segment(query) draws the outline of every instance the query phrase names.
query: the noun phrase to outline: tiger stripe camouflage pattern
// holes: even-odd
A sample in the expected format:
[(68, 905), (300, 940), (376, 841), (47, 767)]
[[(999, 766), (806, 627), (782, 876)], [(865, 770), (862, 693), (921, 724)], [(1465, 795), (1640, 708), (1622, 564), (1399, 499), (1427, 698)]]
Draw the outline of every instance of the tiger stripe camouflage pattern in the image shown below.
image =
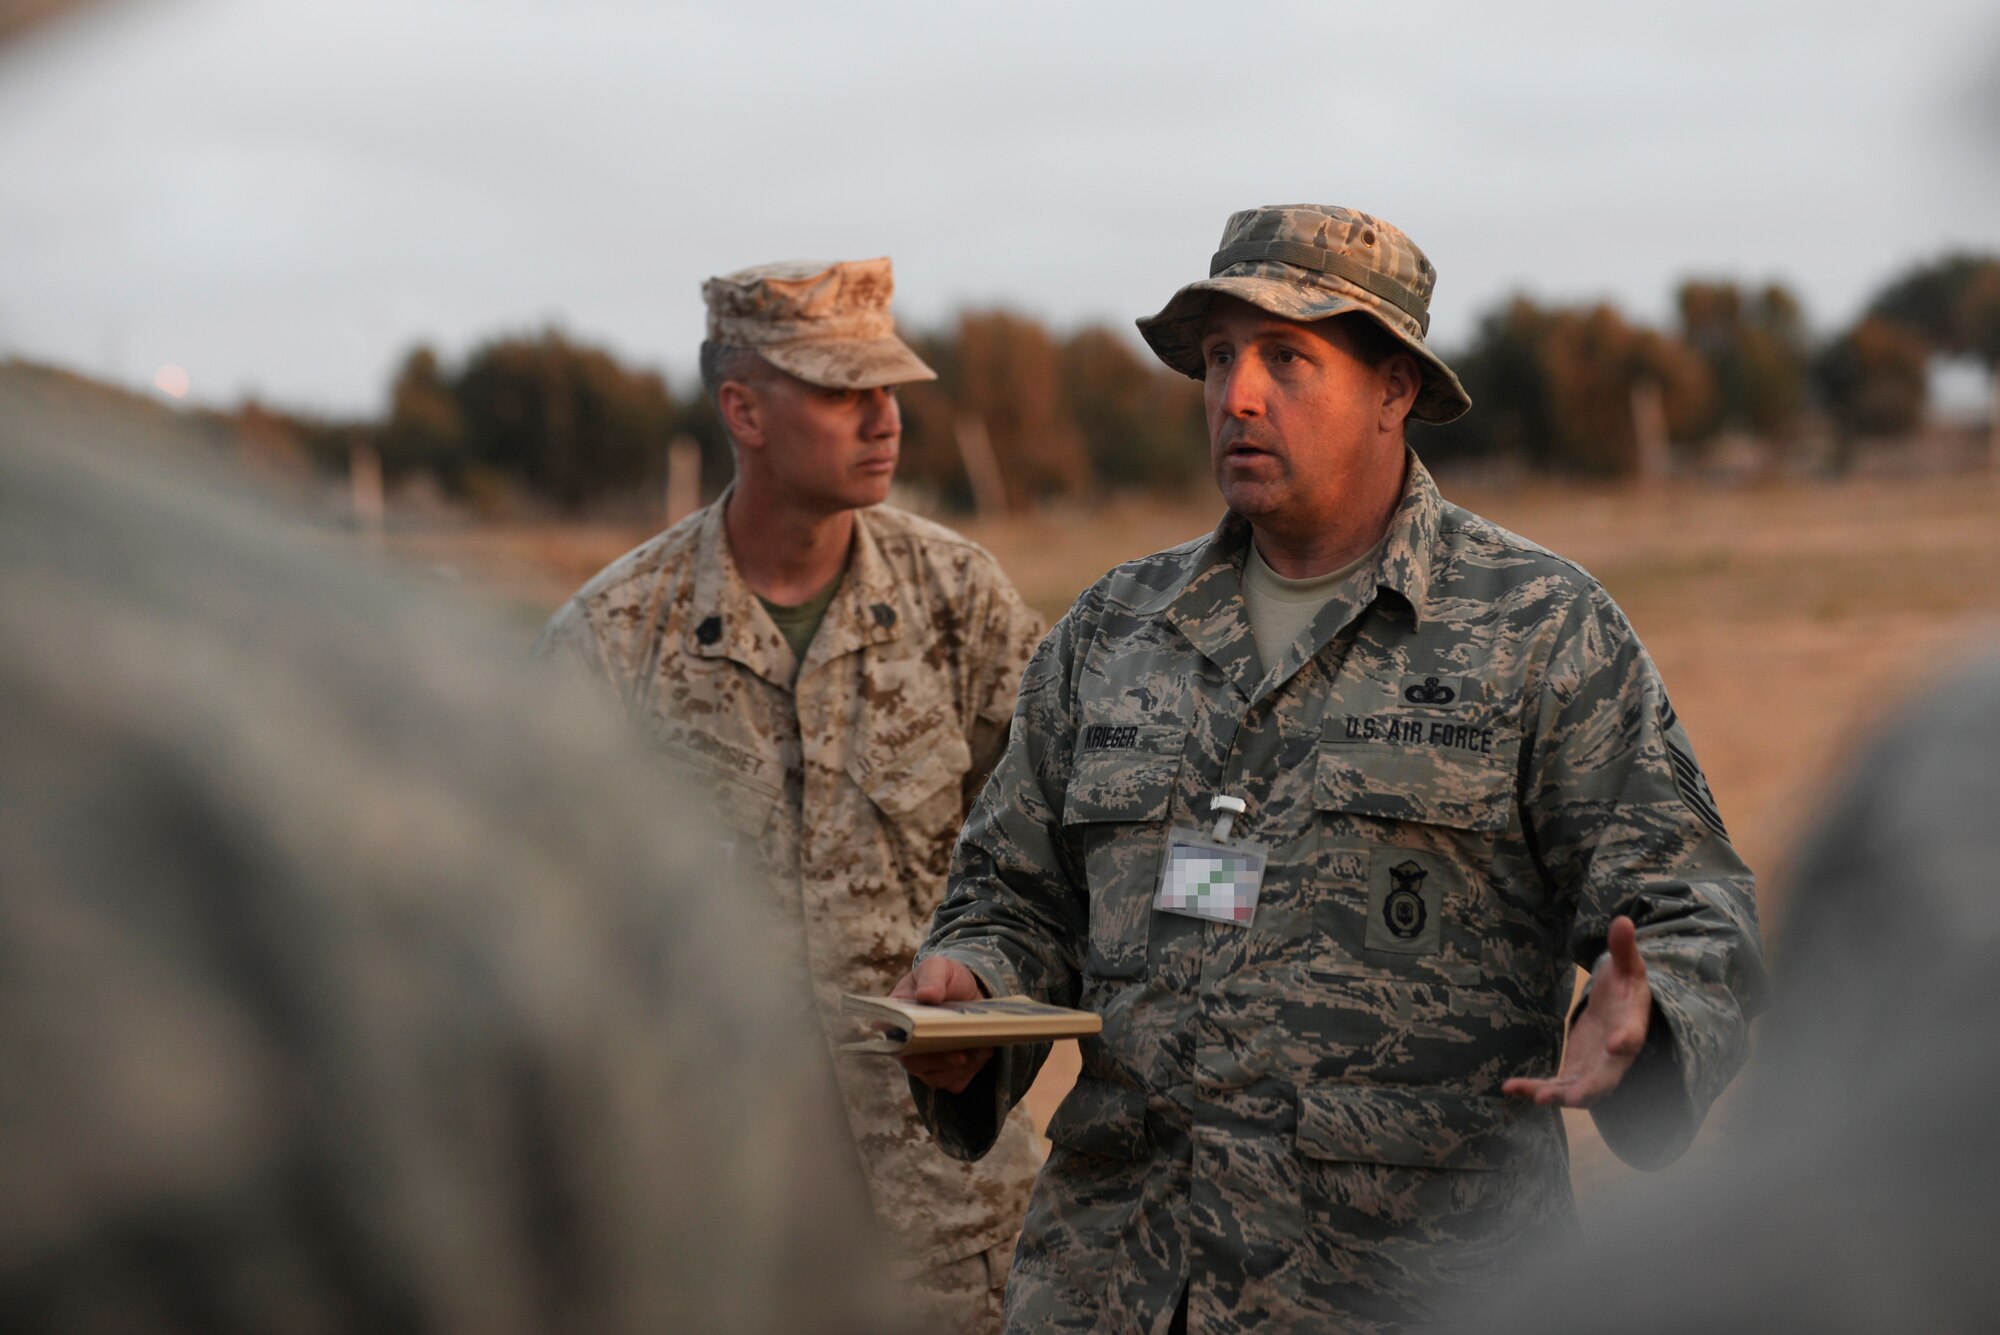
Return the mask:
[[(1750, 872), (1707, 814), (1686, 801), (1675, 753), (1693, 757), (1651, 662), (1609, 595), (1579, 568), (1442, 499), (1415, 455), (1384, 544), (1275, 665), (1258, 661), (1239, 588), (1249, 528), (1232, 514), (1209, 537), (1118, 567), (1083, 595), (1042, 646), (1025, 675), (1008, 750), (968, 821), (924, 952), (960, 960), (990, 989), (1098, 1011), (1105, 1030), (1083, 1044), (1082, 1075), (1047, 1130), (1055, 1148), (1036, 1186), (1009, 1290), (1010, 1330), (1165, 1330), (1185, 1288), (1191, 1329), (1212, 1332), (1404, 1328), (1493, 1283), (1526, 1247), (1575, 1227), (1560, 1115), (1499, 1096), (1504, 1079), (1556, 1072), (1576, 966), (1595, 963), (1617, 914), (1633, 916), (1656, 1000), (1653, 1033), (1624, 1086), (1594, 1111), (1609, 1144), (1632, 1163), (1658, 1165), (1678, 1156), (1741, 1061), (1765, 984)], [(1151, 910), (1168, 828), (1201, 825), (1217, 792), (1246, 799), (1236, 832), (1272, 850), (1255, 918), (1242, 928)], [(912, 1084), (928, 1126), (954, 1155), (980, 1155), (1041, 1057), (1016, 1048), (997, 1057), (998, 1077), (956, 1097)]]

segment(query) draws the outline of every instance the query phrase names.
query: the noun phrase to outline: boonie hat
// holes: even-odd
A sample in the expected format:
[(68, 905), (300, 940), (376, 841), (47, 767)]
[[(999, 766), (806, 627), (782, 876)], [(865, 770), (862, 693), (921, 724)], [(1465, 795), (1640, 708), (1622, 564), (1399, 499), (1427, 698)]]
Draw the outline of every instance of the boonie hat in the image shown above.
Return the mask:
[(754, 350), (777, 367), (806, 382), (827, 388), (858, 389), (937, 379), (936, 374), (895, 334), (890, 305), (894, 282), (889, 258), (841, 262), (789, 261), (761, 265), (707, 280), (701, 288), (707, 309), (706, 338), (716, 344)]
[(1421, 250), (1400, 229), (1369, 215), (1332, 205), (1263, 206), (1231, 214), (1210, 265), (1210, 278), (1183, 286), (1158, 314), (1136, 321), (1141, 333), (1163, 363), (1197, 380), (1206, 374), (1199, 343), (1208, 308), (1215, 294), (1233, 296), (1282, 319), (1309, 323), (1352, 311), (1370, 315), (1418, 357), (1423, 383), (1410, 415), (1417, 420), (1440, 424), (1462, 415), (1472, 404), (1454, 372), (1424, 344), (1436, 271)]

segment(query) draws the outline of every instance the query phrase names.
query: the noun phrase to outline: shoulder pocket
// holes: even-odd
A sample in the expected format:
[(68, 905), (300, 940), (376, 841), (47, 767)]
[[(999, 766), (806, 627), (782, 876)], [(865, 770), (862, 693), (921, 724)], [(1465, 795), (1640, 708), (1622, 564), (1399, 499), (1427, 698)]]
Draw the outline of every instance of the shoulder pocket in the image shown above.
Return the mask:
[(1085, 962), (1086, 973), (1103, 978), (1134, 978), (1145, 972), (1151, 927), (1150, 899), (1165, 845), (1165, 832), (1179, 775), (1186, 730), (1164, 725), (1085, 725), (1064, 795), (1062, 825), (1084, 868), (1089, 899), (1089, 949)]
[(1489, 1171), (1503, 1166), (1522, 1131), (1522, 1108), (1500, 1097), (1463, 1096), (1428, 1090), (1354, 1085), (1299, 1089), (1296, 1146), (1305, 1159), (1437, 1169)]
[(1512, 823), (1515, 792), (1514, 757), (1519, 749), (1517, 740), (1494, 755), (1471, 755), (1441, 748), (1378, 743), (1355, 745), (1326, 742), (1319, 747), (1314, 790), (1315, 808), (1383, 819), (1486, 832), (1504, 831)]
[(1124, 1160), (1141, 1161), (1151, 1156), (1152, 1140), (1147, 1124), (1147, 1100), (1143, 1091), (1082, 1074), (1051, 1117), (1046, 1133), (1051, 1143), (1074, 1152)]

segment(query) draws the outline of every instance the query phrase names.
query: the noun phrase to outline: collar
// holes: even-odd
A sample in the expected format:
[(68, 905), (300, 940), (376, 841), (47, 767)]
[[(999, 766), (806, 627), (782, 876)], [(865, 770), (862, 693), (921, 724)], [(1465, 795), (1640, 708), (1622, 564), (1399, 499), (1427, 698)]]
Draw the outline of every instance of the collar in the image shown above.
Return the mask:
[(838, 589), (801, 665), (741, 574), (727, 543), (725, 511), (734, 489), (732, 484), (703, 512), (694, 545), (695, 583), (683, 648), (696, 657), (730, 659), (773, 684), (789, 689), (803, 670), (862, 647), (895, 639), (903, 632), (894, 579), (880, 548), (869, 509), (857, 511), (852, 549)]
[(1406, 446), (1407, 467), (1404, 493), (1390, 521), (1377, 570), (1376, 588), (1399, 595), (1410, 611), (1414, 625), (1421, 627), (1429, 614), (1428, 599), (1444, 501), (1431, 475), (1413, 451)]
[(873, 507), (856, 511), (853, 543), (844, 577), (806, 654), (805, 669), (866, 647), (895, 640), (906, 630), (897, 581), (882, 551), (878, 533), (879, 522)]
[[(1233, 511), (1225, 513), (1211, 537), (1197, 548), (1184, 576), (1134, 610), (1158, 614), (1177, 627), (1194, 646), (1254, 698), (1263, 675), (1239, 590), (1251, 537), (1249, 522)], [(1429, 472), (1406, 445), (1406, 475), (1403, 494), (1391, 517), (1372, 577), (1377, 596), (1390, 593), (1407, 606), (1414, 624), (1421, 626), (1426, 616), (1434, 553), (1443, 501)], [(1333, 628), (1320, 627), (1330, 636)]]

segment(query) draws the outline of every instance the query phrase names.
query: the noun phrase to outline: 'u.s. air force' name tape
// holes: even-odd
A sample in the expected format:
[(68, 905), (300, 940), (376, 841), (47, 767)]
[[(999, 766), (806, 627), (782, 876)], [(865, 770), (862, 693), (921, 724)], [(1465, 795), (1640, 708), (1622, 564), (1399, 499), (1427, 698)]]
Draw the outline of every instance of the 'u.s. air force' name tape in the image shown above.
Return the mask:
[(1495, 737), (1494, 728), (1402, 715), (1347, 715), (1334, 719), (1325, 730), (1326, 739), (1337, 742), (1372, 743), (1401, 746), (1425, 746), (1491, 755)]

